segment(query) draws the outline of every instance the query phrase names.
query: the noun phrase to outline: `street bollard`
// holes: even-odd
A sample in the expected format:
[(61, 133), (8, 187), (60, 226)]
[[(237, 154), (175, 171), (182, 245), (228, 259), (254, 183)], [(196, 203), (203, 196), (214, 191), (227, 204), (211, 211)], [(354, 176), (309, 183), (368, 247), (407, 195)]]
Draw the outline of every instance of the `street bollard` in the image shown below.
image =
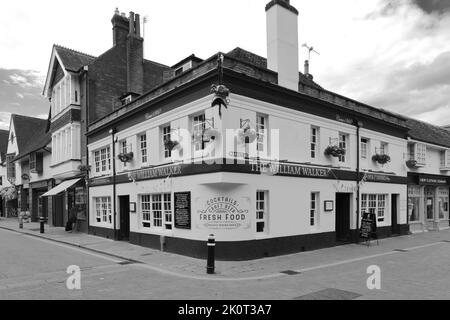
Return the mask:
[(216, 245), (215, 240), (215, 236), (212, 234), (211, 234), (208, 239), (208, 251), (207, 270), (207, 274), (215, 274), (215, 247)]
[(40, 233), (43, 234), (45, 233), (45, 219), (44, 217), (40, 217)]
[(21, 216), (19, 216), (19, 228), (22, 229), (23, 229), (23, 217)]

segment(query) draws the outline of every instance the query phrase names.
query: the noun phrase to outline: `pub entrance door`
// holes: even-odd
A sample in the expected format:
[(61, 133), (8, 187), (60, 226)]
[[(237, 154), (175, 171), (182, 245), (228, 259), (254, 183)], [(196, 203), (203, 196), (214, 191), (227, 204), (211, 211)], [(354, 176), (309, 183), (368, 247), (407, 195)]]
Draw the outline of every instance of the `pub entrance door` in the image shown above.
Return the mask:
[(119, 197), (120, 213), (120, 228), (118, 238), (119, 241), (129, 241), (130, 239), (130, 197), (128, 196), (121, 196)]
[(351, 242), (350, 222), (351, 210), (351, 198), (352, 194), (346, 193), (337, 193), (336, 196), (336, 241), (340, 243), (347, 243)]

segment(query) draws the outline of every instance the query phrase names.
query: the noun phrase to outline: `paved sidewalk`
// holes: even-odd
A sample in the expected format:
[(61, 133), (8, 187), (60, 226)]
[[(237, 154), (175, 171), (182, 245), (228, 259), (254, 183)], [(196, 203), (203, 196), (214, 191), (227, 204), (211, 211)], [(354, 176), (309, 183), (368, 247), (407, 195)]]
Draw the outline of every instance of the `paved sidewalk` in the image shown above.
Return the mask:
[(448, 241), (450, 242), (450, 230), (392, 238), (381, 240), (379, 246), (374, 245), (370, 247), (363, 245), (354, 244), (314, 251), (284, 256), (244, 262), (216, 262), (217, 275), (206, 275), (206, 261), (150, 249), (130, 244), (126, 242), (120, 242), (80, 233), (68, 233), (62, 228), (45, 226), (45, 234), (39, 234), (39, 223), (30, 223), (24, 224), (24, 229), (19, 229), (18, 218), (0, 218), (0, 228), (89, 250), (97, 253), (115, 257), (124, 260), (144, 264), (156, 271), (181, 277), (217, 280), (240, 280), (274, 278), (282, 276), (283, 272), (315, 270), (337, 265), (342, 265), (352, 261), (369, 260), (374, 257), (401, 253), (405, 249), (412, 250)]

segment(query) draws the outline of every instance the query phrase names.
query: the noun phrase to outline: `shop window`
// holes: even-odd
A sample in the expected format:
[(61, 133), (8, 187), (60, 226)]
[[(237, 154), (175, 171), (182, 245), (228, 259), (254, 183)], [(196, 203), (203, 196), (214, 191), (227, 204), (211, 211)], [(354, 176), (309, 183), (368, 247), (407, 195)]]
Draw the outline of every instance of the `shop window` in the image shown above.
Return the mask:
[(439, 188), (438, 191), (438, 198), (439, 218), (441, 220), (448, 220), (449, 218), (449, 190), (446, 188)]
[(435, 188), (427, 188), (429, 187), (425, 188), (425, 207), (427, 220), (434, 220), (434, 210), (435, 192)]
[(99, 198), (94, 198), (95, 207), (96, 211), (96, 219), (97, 223), (108, 223), (108, 220), (111, 224), (112, 213), (111, 206), (111, 198), (109, 197), (97, 197)]
[(86, 209), (86, 189), (83, 187), (78, 187), (76, 188), (75, 189), (75, 204), (77, 211), (77, 219), (80, 220), (86, 220), (87, 216)]
[(172, 230), (173, 226), (173, 218), (171, 198), (171, 194), (155, 194), (151, 195), (141, 195), (141, 204), (142, 224), (144, 228), (151, 228), (153, 225), (153, 228), (161, 229)]
[(319, 199), (320, 194), (318, 193), (311, 193), (310, 208), (310, 226), (313, 227), (317, 227), (318, 223), (319, 212), (320, 208)]
[(320, 146), (319, 147), (320, 135), (320, 129), (317, 127), (311, 127), (311, 138), (310, 136), (311, 144), (311, 159), (316, 159)]
[(384, 222), (386, 217), (387, 209), (387, 195), (381, 194), (363, 194), (361, 197), (361, 209), (363, 213), (375, 214), (378, 218), (378, 222)]
[(421, 191), (420, 187), (414, 186), (412, 186), (408, 188), (408, 211), (409, 221), (412, 222), (416, 222), (420, 221), (420, 207), (421, 195)]
[(256, 223), (257, 233), (267, 233), (268, 231), (268, 191), (258, 191), (256, 197)]

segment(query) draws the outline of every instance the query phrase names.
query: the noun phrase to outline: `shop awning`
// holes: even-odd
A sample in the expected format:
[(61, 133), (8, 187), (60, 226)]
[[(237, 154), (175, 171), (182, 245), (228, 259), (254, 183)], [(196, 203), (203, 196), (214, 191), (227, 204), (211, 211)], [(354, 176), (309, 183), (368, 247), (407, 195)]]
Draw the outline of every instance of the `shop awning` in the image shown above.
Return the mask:
[(68, 180), (63, 182), (48, 192), (41, 196), (42, 197), (54, 196), (59, 194), (59, 193), (63, 192), (77, 183), (82, 179), (80, 178), (78, 179)]

